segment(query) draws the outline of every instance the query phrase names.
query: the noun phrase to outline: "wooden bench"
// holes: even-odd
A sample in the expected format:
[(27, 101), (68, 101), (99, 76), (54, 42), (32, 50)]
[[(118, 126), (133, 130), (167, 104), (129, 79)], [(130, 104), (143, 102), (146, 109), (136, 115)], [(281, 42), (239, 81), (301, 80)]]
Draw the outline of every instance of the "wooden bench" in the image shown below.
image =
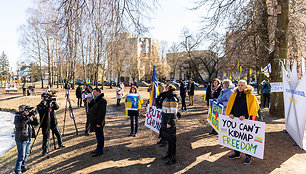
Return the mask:
[(6, 93), (14, 92), (17, 93), (18, 91), (18, 89), (5, 89)]

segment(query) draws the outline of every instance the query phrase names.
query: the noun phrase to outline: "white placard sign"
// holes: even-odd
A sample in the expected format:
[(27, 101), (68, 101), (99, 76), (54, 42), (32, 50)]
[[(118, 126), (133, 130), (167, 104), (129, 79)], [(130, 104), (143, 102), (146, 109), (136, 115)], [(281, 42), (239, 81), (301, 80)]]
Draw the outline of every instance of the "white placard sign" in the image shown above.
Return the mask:
[(272, 82), (274, 83), (270, 83), (271, 87), (271, 92), (283, 92), (283, 83), (281, 82)]
[(158, 133), (159, 133), (161, 125), (162, 113), (161, 115), (162, 111), (161, 109), (157, 109), (156, 107), (149, 104), (148, 103), (147, 110), (146, 118), (145, 122), (145, 126)]
[(263, 159), (264, 155), (265, 132), (265, 122), (256, 121), (245, 119), (242, 121), (237, 118), (232, 119), (228, 116), (224, 115), (219, 115), (219, 135), (218, 139), (220, 145), (227, 147), (258, 158)]

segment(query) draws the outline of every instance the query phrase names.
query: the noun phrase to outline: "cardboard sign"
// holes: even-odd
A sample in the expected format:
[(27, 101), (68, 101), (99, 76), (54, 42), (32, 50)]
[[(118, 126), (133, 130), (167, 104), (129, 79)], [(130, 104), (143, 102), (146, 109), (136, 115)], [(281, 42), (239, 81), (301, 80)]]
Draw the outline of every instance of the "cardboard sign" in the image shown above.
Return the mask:
[(219, 129), (219, 115), (222, 114), (223, 110), (223, 106), (218, 104), (216, 104), (218, 103), (212, 100), (209, 100), (210, 103), (209, 108), (207, 120), (211, 125), (218, 133)]
[(162, 114), (161, 116), (162, 111), (161, 109), (157, 109), (156, 107), (149, 104), (148, 103), (147, 110), (146, 118), (145, 122), (145, 126), (149, 128), (157, 133), (159, 133), (161, 125)]
[(232, 119), (228, 116), (224, 115), (220, 115), (219, 118), (219, 138), (218, 136), (219, 144), (232, 149), (258, 158), (263, 159), (264, 155), (265, 130), (265, 123), (257, 121), (249, 120), (246, 119), (242, 121), (237, 118)]
[(274, 83), (270, 83), (271, 87), (271, 92), (283, 92), (283, 83), (281, 82), (276, 82)]

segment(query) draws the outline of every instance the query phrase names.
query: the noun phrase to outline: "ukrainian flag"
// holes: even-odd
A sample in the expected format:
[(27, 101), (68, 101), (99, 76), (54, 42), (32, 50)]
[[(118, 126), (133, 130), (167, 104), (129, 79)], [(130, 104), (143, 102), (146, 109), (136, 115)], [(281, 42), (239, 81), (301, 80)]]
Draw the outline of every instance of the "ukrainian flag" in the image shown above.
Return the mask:
[(155, 70), (155, 65), (153, 68), (153, 73), (151, 86), (150, 97), (149, 103), (150, 105), (154, 105), (156, 104), (156, 100), (159, 94), (159, 89), (157, 76), (157, 72)]

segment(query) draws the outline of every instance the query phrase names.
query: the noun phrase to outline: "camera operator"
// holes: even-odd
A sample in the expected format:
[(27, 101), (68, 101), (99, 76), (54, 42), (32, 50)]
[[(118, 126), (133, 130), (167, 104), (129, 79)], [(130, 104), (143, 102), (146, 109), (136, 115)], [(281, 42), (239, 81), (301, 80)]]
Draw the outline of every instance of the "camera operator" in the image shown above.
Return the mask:
[(57, 101), (52, 100), (52, 96), (49, 94), (45, 94), (45, 93), (41, 95), (42, 100), (40, 104), (38, 105), (37, 106), (37, 111), (38, 111), (40, 116), (40, 120), (42, 131), (43, 136), (42, 151), (43, 149), (42, 156), (44, 156), (47, 152), (47, 141), (49, 137), (48, 130), (48, 107), (51, 107), (50, 114), (50, 130), (56, 135), (58, 142), (59, 148), (63, 148), (65, 147), (62, 142), (62, 138), (58, 127), (57, 125), (57, 121), (56, 116), (54, 111), (60, 108), (56, 102)]
[(68, 81), (67, 81), (64, 86), (64, 89), (66, 89), (66, 95), (69, 95), (69, 91), (71, 87)]
[(29, 169), (27, 166), (27, 157), (29, 156), (30, 152), (31, 138), (35, 138), (35, 134), (34, 125), (38, 125), (38, 121), (36, 117), (35, 116), (35, 111), (29, 112), (30, 108), (25, 105), (20, 105), (19, 108), (19, 112), (17, 112), (14, 119), (15, 129), (15, 139), (17, 147), (18, 154), (15, 167), (15, 173), (18, 174), (24, 172)]
[(82, 94), (82, 99), (84, 103), (86, 113), (87, 121), (86, 119), (85, 135), (88, 136), (89, 134), (90, 122), (88, 113), (89, 109), (88, 103), (87, 100), (91, 100), (93, 96), (92, 93), (93, 89), (92, 86), (87, 86), (87, 87)]

